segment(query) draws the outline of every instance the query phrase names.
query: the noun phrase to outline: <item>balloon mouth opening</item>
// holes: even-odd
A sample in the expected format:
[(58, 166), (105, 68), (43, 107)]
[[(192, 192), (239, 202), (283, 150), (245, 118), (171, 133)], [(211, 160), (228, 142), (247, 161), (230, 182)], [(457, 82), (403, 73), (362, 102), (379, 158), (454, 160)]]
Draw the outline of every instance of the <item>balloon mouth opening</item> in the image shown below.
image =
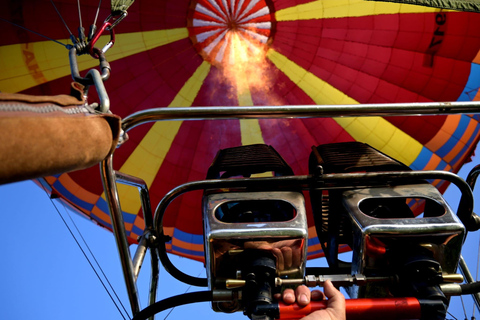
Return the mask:
[(271, 39), (275, 25), (273, 7), (267, 0), (226, 0), (222, 1), (210, 0), (192, 0), (189, 10), (187, 24), (190, 39), (199, 54), (212, 65), (225, 69), (238, 64), (255, 64), (265, 58)]

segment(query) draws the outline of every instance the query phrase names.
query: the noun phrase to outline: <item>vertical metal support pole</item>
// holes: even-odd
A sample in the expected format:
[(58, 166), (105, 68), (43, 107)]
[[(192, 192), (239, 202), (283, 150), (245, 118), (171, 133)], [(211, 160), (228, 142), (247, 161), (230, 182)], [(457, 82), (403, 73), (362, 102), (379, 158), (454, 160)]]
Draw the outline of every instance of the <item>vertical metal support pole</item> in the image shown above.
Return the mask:
[(142, 209), (144, 215), (145, 229), (143, 235), (140, 237), (138, 246), (135, 255), (133, 259), (134, 277), (136, 281), (148, 247), (151, 247), (151, 242), (154, 241), (155, 237), (153, 222), (153, 217), (152, 213), (148, 188), (144, 180), (115, 170), (114, 174), (116, 182), (135, 187), (138, 189), (141, 201)]
[[(476, 165), (469, 173), (466, 180), (467, 183), (470, 187), (473, 193), (476, 181), (480, 173), (480, 165)], [(465, 278), (467, 284), (468, 283), (473, 283), (475, 280), (470, 272), (470, 271), (462, 255), (460, 258), (459, 265), (461, 272)], [(473, 299), (477, 309), (480, 313), (480, 293), (475, 293), (471, 295)]]
[[(146, 227), (142, 236), (139, 242), (135, 256), (133, 260), (133, 269), (135, 282), (137, 278), (146, 253), (147, 248), (151, 246), (152, 237), (155, 235), (150, 232), (154, 230), (153, 221), (153, 216), (152, 214), (148, 188), (146, 184), (142, 179), (135, 177), (116, 171), (114, 173), (116, 181), (128, 185), (138, 188), (140, 194)], [(149, 295), (149, 305), (155, 304), (158, 287), (159, 271), (159, 259), (155, 248), (150, 248), (151, 258), (151, 277)], [(154, 315), (149, 319), (154, 320)]]
[[(149, 305), (153, 305), (156, 301), (158, 287), (159, 279), (159, 259), (155, 248), (150, 250), (151, 256), (151, 276), (149, 294)], [(154, 316), (153, 315), (150, 319), (150, 320), (154, 320)]]
[(119, 253), (127, 291), (131, 306), (132, 312), (134, 316), (140, 311), (140, 307), (137, 289), (136, 286), (132, 260), (130, 255), (124, 223), (123, 217), (120, 205), (116, 183), (115, 173), (113, 169), (113, 155), (109, 155), (100, 165), (101, 176), (107, 202), (109, 208), (113, 231)]
[[(459, 266), (462, 274), (465, 277), (466, 283), (473, 283), (474, 281), (472, 274), (471, 274), (467, 265), (463, 257), (464, 256), (460, 256)], [(476, 306), (477, 310), (480, 311), (480, 293), (473, 293), (472, 296)]]

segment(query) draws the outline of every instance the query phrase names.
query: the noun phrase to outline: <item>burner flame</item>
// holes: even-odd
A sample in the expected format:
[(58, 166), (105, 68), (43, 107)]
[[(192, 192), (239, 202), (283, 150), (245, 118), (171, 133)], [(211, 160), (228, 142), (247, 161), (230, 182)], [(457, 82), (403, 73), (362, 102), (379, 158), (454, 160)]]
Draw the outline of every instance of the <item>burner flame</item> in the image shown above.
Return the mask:
[(268, 86), (266, 53), (271, 32), (273, 16), (264, 0), (200, 0), (192, 3), (189, 24), (189, 33), (195, 47), (202, 57), (221, 70), (226, 80), (236, 88), (238, 96), (249, 90), (249, 86), (259, 88)]

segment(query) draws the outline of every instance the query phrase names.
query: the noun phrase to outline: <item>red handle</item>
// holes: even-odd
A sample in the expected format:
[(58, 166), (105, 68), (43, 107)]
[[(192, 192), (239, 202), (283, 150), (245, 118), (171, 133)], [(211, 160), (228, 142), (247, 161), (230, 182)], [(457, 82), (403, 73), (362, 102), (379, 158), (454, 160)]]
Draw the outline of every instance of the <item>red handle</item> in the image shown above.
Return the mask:
[[(421, 309), (419, 301), (415, 298), (376, 298), (374, 299), (352, 299), (346, 300), (346, 316), (347, 320), (376, 320), (374, 319), (383, 320), (420, 319), (421, 315)], [(317, 310), (324, 309), (328, 306), (326, 301), (313, 301), (308, 305), (301, 309), (297, 304), (289, 305), (279, 303), (280, 319), (285, 320), (297, 320)]]

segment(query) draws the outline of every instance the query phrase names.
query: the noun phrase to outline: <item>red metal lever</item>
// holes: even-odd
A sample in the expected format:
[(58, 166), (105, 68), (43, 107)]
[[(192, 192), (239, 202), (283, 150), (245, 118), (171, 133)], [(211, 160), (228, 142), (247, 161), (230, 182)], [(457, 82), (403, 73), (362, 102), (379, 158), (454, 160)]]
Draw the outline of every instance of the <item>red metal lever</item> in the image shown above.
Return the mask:
[[(421, 319), (421, 309), (420, 302), (415, 298), (382, 298), (368, 299), (346, 299), (346, 316), (347, 320), (373, 320), (377, 319), (382, 320)], [(305, 307), (299, 307), (298, 304), (286, 305), (279, 302), (279, 319), (286, 320), (297, 320), (313, 312), (327, 307), (327, 301), (313, 301)]]

